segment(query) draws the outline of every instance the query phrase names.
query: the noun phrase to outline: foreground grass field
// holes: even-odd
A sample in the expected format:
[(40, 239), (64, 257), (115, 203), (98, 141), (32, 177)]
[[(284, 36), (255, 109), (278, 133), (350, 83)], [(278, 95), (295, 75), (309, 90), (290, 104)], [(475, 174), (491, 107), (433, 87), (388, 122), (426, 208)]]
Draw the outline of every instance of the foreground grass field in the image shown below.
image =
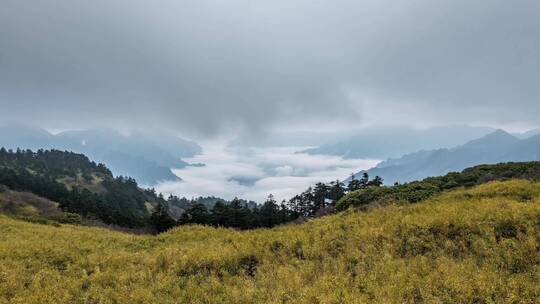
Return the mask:
[(65, 225), (58, 227), (39, 225), (0, 217), (0, 303), (374, 303), (540, 303), (540, 183), (515, 180), (506, 182), (492, 182), (475, 188), (444, 193), (414, 205), (393, 205), (364, 212), (349, 211), (296, 226), (288, 226), (268, 230), (240, 231), (202, 227), (182, 227), (157, 236), (137, 236), (99, 229)]

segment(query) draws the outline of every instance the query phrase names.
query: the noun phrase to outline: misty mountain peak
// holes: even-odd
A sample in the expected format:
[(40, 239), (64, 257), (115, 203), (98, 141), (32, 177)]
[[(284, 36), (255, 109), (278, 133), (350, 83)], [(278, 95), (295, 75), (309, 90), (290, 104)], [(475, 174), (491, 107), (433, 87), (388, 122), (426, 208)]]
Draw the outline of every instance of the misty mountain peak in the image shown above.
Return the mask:
[(481, 145), (505, 145), (515, 143), (520, 140), (516, 137), (501, 129), (498, 129), (493, 132), (486, 135), (478, 139), (469, 142), (461, 147), (469, 147)]

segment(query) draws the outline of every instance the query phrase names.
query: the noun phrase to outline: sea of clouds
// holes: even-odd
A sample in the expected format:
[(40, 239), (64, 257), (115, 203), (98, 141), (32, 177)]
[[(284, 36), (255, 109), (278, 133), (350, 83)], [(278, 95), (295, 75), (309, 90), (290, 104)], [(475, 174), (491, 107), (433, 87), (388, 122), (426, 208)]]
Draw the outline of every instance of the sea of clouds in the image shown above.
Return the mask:
[(228, 199), (236, 197), (252, 200), (261, 203), (272, 193), (277, 200), (288, 199), (320, 181), (329, 182), (338, 179), (343, 180), (349, 177), (351, 173), (375, 166), (380, 161), (373, 159), (346, 159), (337, 156), (311, 155), (297, 152), (307, 147), (284, 147), (262, 148), (231, 147), (225, 144), (214, 144), (204, 145), (204, 154), (185, 160), (191, 163), (201, 163), (205, 166), (191, 166), (181, 169), (173, 169), (174, 173), (183, 180), (176, 182), (163, 182), (156, 187), (157, 191), (189, 198), (201, 196), (216, 196)]

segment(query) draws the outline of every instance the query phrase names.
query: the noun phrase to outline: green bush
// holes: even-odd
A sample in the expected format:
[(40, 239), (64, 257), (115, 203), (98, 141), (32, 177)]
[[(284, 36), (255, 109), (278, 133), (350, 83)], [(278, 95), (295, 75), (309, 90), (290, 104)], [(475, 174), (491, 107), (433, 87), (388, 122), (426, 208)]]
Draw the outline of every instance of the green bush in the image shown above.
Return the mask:
[(65, 224), (81, 224), (82, 222), (82, 217), (78, 214), (74, 213), (64, 212), (62, 215), (54, 218), (57, 222)]

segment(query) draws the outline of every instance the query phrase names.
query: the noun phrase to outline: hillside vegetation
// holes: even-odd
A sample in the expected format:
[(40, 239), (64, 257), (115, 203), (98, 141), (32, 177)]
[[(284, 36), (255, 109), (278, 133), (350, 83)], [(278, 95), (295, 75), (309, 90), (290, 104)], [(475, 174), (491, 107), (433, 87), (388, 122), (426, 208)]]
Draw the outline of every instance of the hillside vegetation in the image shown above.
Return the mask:
[(364, 208), (378, 204), (384, 204), (390, 202), (411, 203), (415, 203), (428, 198), (443, 191), (454, 189), (461, 187), (470, 187), (492, 181), (502, 181), (512, 179), (524, 179), (536, 181), (540, 181), (540, 162), (533, 161), (531, 162), (515, 162), (486, 165), (480, 165), (465, 169), (461, 172), (452, 172), (442, 176), (432, 177), (426, 178), (420, 181), (415, 181), (403, 184), (395, 184), (394, 186), (372, 187), (368, 187), (355, 191), (351, 191), (337, 202), (336, 207), (337, 210), (344, 210), (350, 207), (357, 207)]
[(374, 303), (537, 303), (540, 296), (540, 183), (523, 180), (497, 181), (470, 188), (442, 192), (415, 204), (392, 204), (364, 212), (350, 211), (310, 221), (306, 224), (245, 231), (197, 226), (178, 227), (157, 236), (136, 236), (102, 229), (64, 225), (57, 227), (33, 224), (0, 216), (0, 303)]
[(56, 202), (63, 211), (80, 215), (84, 217), (97, 219), (107, 224), (112, 224), (127, 227), (143, 227), (149, 225), (151, 213), (147, 207), (149, 202), (152, 206), (166, 202), (154, 192), (142, 190), (133, 178), (114, 177), (109, 169), (102, 164), (91, 162), (85, 155), (55, 150), (39, 150), (35, 152), (27, 150), (10, 151), (0, 147), (0, 184), (14, 191), (32, 193), (44, 199)]

